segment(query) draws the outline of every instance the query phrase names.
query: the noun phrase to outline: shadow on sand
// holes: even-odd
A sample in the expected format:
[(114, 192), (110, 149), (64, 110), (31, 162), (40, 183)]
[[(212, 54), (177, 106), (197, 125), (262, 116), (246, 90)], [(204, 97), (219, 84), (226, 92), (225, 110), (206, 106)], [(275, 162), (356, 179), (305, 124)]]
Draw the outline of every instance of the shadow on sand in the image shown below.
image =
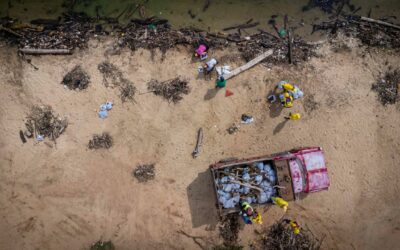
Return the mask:
[(187, 192), (189, 204), (192, 220), (192, 226), (195, 228), (205, 225), (207, 225), (207, 230), (215, 230), (216, 226), (218, 222), (218, 216), (216, 206), (216, 200), (214, 192), (214, 188), (210, 171), (207, 169), (205, 172), (199, 173), (197, 177), (187, 188)]

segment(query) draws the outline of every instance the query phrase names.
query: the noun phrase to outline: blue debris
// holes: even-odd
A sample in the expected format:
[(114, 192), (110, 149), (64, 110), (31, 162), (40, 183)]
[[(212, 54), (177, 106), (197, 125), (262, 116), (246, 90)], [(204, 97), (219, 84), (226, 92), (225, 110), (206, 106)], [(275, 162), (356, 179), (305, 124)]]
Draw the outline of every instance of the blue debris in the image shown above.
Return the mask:
[(250, 176), (247, 172), (243, 174), (242, 179), (247, 182), (248, 181), (249, 181), (251, 177)]
[(108, 116), (108, 111), (112, 109), (113, 105), (113, 103), (111, 102), (107, 102), (105, 103), (100, 105), (100, 111), (98, 112), (98, 116), (103, 119), (107, 118)]
[(257, 175), (256, 177), (255, 175), (255, 183), (258, 185), (262, 182), (263, 178), (261, 175)]

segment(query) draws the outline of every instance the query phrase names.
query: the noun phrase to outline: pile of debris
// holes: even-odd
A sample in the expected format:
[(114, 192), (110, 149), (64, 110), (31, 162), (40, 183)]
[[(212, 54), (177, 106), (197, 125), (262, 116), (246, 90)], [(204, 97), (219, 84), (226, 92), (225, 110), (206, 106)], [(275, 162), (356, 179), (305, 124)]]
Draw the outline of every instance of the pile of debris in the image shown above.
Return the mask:
[(29, 138), (35, 137), (38, 141), (42, 141), (46, 137), (47, 137), (54, 141), (64, 132), (68, 124), (67, 118), (61, 118), (54, 113), (51, 106), (34, 106), (31, 111), (31, 112), (27, 117), (25, 124), (27, 131), (25, 131), (25, 136)]
[(69, 72), (65, 75), (61, 83), (69, 89), (76, 90), (76, 89), (81, 90), (86, 89), (88, 86), (90, 82), (90, 76), (84, 71), (80, 65), (77, 65)]
[(327, 13), (332, 13), (336, 11), (336, 13), (338, 9), (342, 9), (345, 5), (348, 6), (349, 10), (353, 12), (360, 10), (358, 8), (356, 9), (354, 5), (350, 3), (350, 0), (309, 0), (308, 4), (302, 8), (303, 11), (307, 11), (312, 9), (314, 8), (318, 8)]
[(113, 64), (106, 61), (104, 61), (98, 65), (98, 69), (103, 76), (103, 84), (107, 87), (111, 86), (112, 87), (118, 86), (120, 81), (121, 81), (122, 76), (122, 72)]
[(359, 39), (364, 44), (370, 46), (378, 47), (395, 48), (400, 48), (400, 26), (380, 20), (371, 19), (371, 18), (353, 15), (346, 15), (342, 14), (335, 20), (324, 22), (317, 24), (313, 24), (313, 32), (320, 30), (326, 30), (335, 35), (338, 31), (342, 31), (346, 35), (350, 37), (355, 37)]
[(101, 241), (98, 241), (91, 246), (90, 250), (115, 250), (115, 248), (114, 244), (110, 241), (106, 241), (106, 242), (99, 240)]
[(290, 250), (294, 249), (299, 250), (317, 250), (321, 248), (322, 240), (317, 239), (312, 233), (311, 231), (303, 228), (300, 234), (295, 234), (287, 223), (284, 222), (284, 220), (280, 220), (271, 226), (265, 234), (263, 242), (263, 249), (276, 250)]
[(276, 185), (277, 177), (276, 172), (273, 168), (271, 162), (263, 162), (261, 161), (256, 163), (245, 165), (240, 168), (229, 168), (219, 169), (215, 171), (215, 184), (217, 191), (217, 196), (219, 204), (224, 208), (232, 208), (236, 207), (241, 199), (249, 203), (255, 203), (262, 204), (270, 202), (272, 196), (276, 196), (277, 192), (275, 185)]
[(55, 20), (41, 19), (34, 20), (29, 24), (20, 24), (15, 20), (11, 19), (4, 22), (1, 30), (7, 34), (7, 36), (19, 43), (20, 48), (49, 49), (67, 49), (71, 50), (75, 48), (86, 48), (91, 34), (95, 32), (94, 20), (83, 13), (72, 12), (64, 13), (64, 19)]
[(376, 91), (378, 94), (379, 101), (383, 104), (382, 105), (392, 104), (397, 103), (395, 102), (399, 100), (400, 84), (400, 70), (398, 69), (397, 69), (393, 71), (388, 71), (383, 78), (379, 79), (376, 83), (372, 85), (372, 90)]
[(134, 101), (134, 97), (136, 93), (137, 90), (133, 83), (129, 80), (125, 78), (124, 78), (122, 73), (116, 66), (111, 63), (104, 61), (98, 65), (98, 69), (103, 76), (103, 84), (107, 87), (113, 87), (111, 88), (118, 87), (120, 91), (119, 97), (120, 96), (122, 102), (130, 101)]
[(239, 228), (239, 214), (237, 213), (231, 213), (226, 215), (222, 218), (221, 223), (219, 227), (220, 236), (222, 237), (225, 246), (234, 246), (236, 243), (238, 238)]
[(188, 44), (188, 40), (184, 37), (182, 33), (176, 30), (172, 30), (168, 24), (168, 20), (161, 20), (153, 18), (142, 20), (134, 20), (125, 28), (122, 31), (123, 34), (119, 40), (118, 44), (122, 47), (128, 47), (132, 50), (136, 50), (140, 48), (152, 50), (155, 49), (160, 49), (164, 53), (169, 49), (174, 47), (179, 44)]
[(190, 93), (190, 89), (188, 85), (188, 81), (180, 79), (178, 76), (177, 78), (176, 78), (161, 82), (159, 82), (156, 80), (151, 80), (151, 81), (147, 83), (149, 91), (154, 93), (156, 95), (164, 97), (167, 100), (176, 103), (183, 99), (182, 95), (186, 93), (186, 95)]
[(276, 36), (265, 31), (261, 31), (261, 32), (251, 36), (249, 40), (238, 44), (239, 50), (246, 61), (250, 61), (260, 54), (264, 52), (268, 49), (273, 49), (275, 53), (271, 56), (266, 58), (264, 61), (274, 63), (286, 63), (290, 60), (295, 64), (300, 62), (309, 60), (313, 56), (315, 55), (315, 46), (307, 43), (299, 36), (295, 36), (292, 40), (291, 44), (289, 44), (289, 39), (285, 38), (283, 39)]
[(136, 168), (133, 172), (133, 176), (140, 182), (146, 182), (155, 178), (155, 168), (154, 164), (146, 164), (142, 165), (138, 165)]
[(100, 134), (93, 135), (93, 138), (89, 141), (88, 148), (91, 149), (98, 149), (102, 148), (109, 149), (113, 144), (113, 140), (111, 136), (107, 133), (106, 132), (100, 135)]

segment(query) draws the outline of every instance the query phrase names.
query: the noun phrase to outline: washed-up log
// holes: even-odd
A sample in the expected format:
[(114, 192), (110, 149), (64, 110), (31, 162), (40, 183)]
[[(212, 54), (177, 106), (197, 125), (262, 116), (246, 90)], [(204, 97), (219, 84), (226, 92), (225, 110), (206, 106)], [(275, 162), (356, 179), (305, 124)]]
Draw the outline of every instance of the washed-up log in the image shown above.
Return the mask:
[(196, 146), (192, 154), (193, 158), (195, 158), (199, 156), (203, 140), (203, 131), (201, 127), (198, 131), (197, 141)]
[(385, 22), (366, 17), (361, 17), (360, 20), (363, 21), (374, 23), (390, 27), (397, 29), (399, 29), (400, 31), (400, 26)]
[(26, 54), (37, 55), (50, 55), (48, 54), (57, 55), (63, 55), (72, 54), (72, 51), (69, 49), (40, 49), (26, 48), (22, 48), (24, 49), (19, 49), (19, 52)]
[(239, 74), (244, 71), (245, 71), (259, 63), (267, 57), (272, 55), (274, 50), (270, 49), (260, 55), (247, 63), (233, 70), (230, 74), (225, 77), (226, 80), (231, 78)]
[(293, 44), (292, 35), (290, 30), (288, 30), (288, 53), (289, 63), (292, 64), (293, 60), (292, 61), (293, 56), (291, 55), (293, 55), (292, 50)]
[(247, 23), (242, 24), (229, 27), (223, 29), (223, 31), (226, 31), (234, 29), (245, 29), (254, 27), (259, 25), (259, 22), (249, 23), (245, 22)]
[(0, 26), (0, 30), (2, 30), (8, 33), (18, 37), (22, 37), (22, 35), (10, 29), (6, 28), (1, 25)]

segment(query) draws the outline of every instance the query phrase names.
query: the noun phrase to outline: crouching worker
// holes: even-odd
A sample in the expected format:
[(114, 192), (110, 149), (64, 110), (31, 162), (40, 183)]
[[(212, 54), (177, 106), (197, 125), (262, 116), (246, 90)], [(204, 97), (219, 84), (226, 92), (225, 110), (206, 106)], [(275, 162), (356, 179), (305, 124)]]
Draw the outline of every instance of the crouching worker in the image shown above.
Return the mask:
[(294, 234), (299, 234), (300, 232), (301, 227), (299, 225), (296, 221), (288, 219), (284, 219), (283, 222), (290, 225), (291, 228)]
[(252, 223), (262, 224), (262, 219), (261, 214), (260, 214), (254, 209), (253, 209), (249, 203), (241, 200), (240, 203), (240, 207), (241, 209), (239, 214), (241, 215), (246, 225), (247, 224), (254, 224)]
[(283, 199), (279, 197), (271, 197), (272, 200), (274, 204), (279, 206), (280, 207), (285, 211), (283, 212), (286, 212), (289, 205), (288, 202)]
[(290, 108), (293, 107), (293, 99), (292, 95), (288, 92), (284, 92), (284, 93), (279, 95), (280, 103), (281, 101), (282, 106), (286, 108)]
[(200, 57), (200, 60), (204, 60), (208, 57), (207, 52), (209, 48), (206, 44), (200, 44), (196, 50), (195, 51), (194, 56), (196, 57)]

